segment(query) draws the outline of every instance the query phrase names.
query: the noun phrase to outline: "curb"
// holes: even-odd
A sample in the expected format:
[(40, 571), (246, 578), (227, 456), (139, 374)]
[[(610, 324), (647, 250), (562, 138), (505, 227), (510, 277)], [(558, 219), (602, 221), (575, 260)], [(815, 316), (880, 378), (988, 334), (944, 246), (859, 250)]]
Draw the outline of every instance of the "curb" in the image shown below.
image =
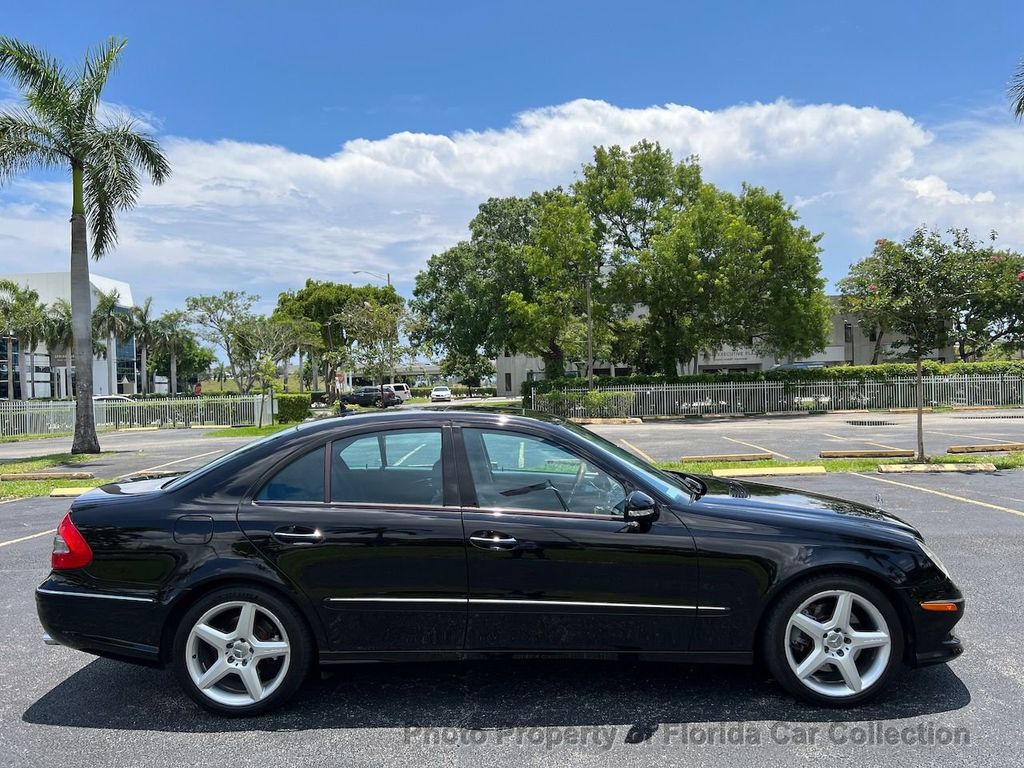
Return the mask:
[(774, 458), (774, 455), (769, 453), (751, 453), (747, 454), (731, 454), (709, 455), (702, 455), (680, 456), (679, 461), (685, 463), (696, 463), (722, 461), (748, 461), (769, 460)]
[(893, 449), (876, 449), (872, 450), (824, 450), (819, 452), (819, 458), (825, 459), (846, 458), (908, 458), (916, 455), (915, 450)]
[(27, 472), (23, 473), (8, 473), (0, 474), (0, 481), (39, 480), (58, 480), (62, 479), (71, 480), (81, 480), (94, 479), (95, 475), (89, 472)]
[(773, 476), (804, 475), (821, 475), (826, 474), (826, 467), (819, 465), (811, 466), (754, 468), (722, 469), (712, 470), (712, 476), (717, 477), (725, 477), (729, 478), (742, 477)]
[(89, 491), (95, 490), (96, 486), (90, 487), (78, 487), (56, 488), (52, 489), (49, 494), (49, 497), (54, 498), (72, 498), (80, 496)]
[(1011, 452), (1024, 451), (1024, 443), (994, 443), (996, 444), (976, 445), (969, 445), (949, 446), (947, 450), (947, 454), (981, 453), (990, 452)]

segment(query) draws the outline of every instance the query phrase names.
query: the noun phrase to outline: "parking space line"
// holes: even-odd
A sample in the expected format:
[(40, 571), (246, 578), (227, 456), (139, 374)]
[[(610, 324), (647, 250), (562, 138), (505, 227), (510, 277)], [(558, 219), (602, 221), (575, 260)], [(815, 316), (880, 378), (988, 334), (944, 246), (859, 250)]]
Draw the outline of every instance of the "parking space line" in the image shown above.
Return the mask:
[(1007, 442), (1005, 438), (997, 439), (987, 437), (972, 435), (951, 433), (932, 430), (925, 430), (926, 433), (940, 435), (971, 439), (980, 440), (996, 443), (1003, 443)]
[(758, 445), (721, 435), (719, 436), (723, 439), (762, 451), (766, 452), (787, 460), (791, 460), (791, 457), (781, 453)]
[(0, 543), (0, 548), (37, 538), (46, 535), (53, 535), (55, 531), (54, 527), (46, 530), (28, 535), (18, 538), (1, 542)]
[(889, 450), (902, 450), (896, 447), (879, 443), (874, 441), (857, 438), (849, 438), (829, 433), (821, 433), (826, 436), (850, 442), (860, 443), (878, 447)]
[(867, 479), (911, 489), (957, 501), (971, 504), (1013, 514), (1019, 516), (1024, 517), (1024, 511), (1014, 509), (956, 495), (932, 489), (922, 487), (902, 482), (854, 472), (853, 475)]
[(136, 470), (120, 476), (120, 478), (127, 477), (153, 471), (176, 464), (218, 453), (222, 453), (224, 449), (218, 449), (200, 454), (183, 458), (140, 470)]
[(620, 437), (620, 442), (626, 447), (641, 457), (641, 458), (650, 463), (654, 463), (656, 461), (651, 456), (628, 441)]

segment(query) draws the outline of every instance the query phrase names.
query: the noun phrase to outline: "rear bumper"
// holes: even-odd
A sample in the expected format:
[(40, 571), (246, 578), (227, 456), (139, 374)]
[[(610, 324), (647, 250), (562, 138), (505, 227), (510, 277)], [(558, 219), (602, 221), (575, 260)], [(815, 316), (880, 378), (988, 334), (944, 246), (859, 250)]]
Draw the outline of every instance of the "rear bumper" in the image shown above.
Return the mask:
[(164, 616), (164, 607), (153, 598), (141, 596), (88, 591), (51, 578), (37, 588), (35, 595), (38, 618), (45, 632), (44, 643), (61, 645), (105, 657), (145, 664), (158, 664), (160, 660), (160, 634)]

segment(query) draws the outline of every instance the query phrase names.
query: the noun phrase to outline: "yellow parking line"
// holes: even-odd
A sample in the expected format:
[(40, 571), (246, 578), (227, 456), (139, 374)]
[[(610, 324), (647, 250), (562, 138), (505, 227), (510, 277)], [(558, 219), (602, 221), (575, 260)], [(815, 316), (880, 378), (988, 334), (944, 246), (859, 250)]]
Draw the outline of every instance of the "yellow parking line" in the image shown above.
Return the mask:
[(791, 460), (791, 457), (776, 451), (755, 444), (724, 436), (721, 437), (724, 439), (736, 443), (760, 450), (761, 451), (769, 453), (784, 459)]
[(645, 452), (629, 442), (627, 440), (620, 438), (620, 442), (626, 447), (638, 455), (646, 461), (653, 464), (655, 461), (652, 457)]
[(46, 530), (18, 538), (1, 542), (0, 543), (0, 547), (11, 545), (37, 538), (46, 535), (53, 535), (55, 531), (54, 527)]
[(949, 499), (971, 504), (1024, 517), (1024, 511), (1018, 510), (968, 498), (936, 490), (897, 481), (854, 472), (853, 475), (864, 478), (880, 482), (886, 483), (935, 495)]

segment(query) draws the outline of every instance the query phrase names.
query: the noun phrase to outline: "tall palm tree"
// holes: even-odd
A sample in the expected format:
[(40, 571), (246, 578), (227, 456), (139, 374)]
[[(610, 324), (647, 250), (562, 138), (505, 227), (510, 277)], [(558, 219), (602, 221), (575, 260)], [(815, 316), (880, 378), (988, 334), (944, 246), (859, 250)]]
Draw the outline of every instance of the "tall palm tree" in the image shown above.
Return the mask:
[(149, 390), (148, 359), (148, 352), (154, 341), (155, 326), (156, 319), (152, 313), (152, 297), (147, 297), (140, 306), (133, 307), (134, 334), (136, 342), (140, 349), (141, 385), (141, 394), (147, 394)]
[(170, 363), (169, 380), (170, 392), (172, 396), (177, 394), (177, 353), (184, 343), (184, 338), (188, 333), (185, 314), (180, 311), (169, 311), (162, 314), (155, 322), (154, 340), (156, 348), (168, 355)]
[(18, 302), (20, 287), (12, 281), (4, 279), (0, 281), (0, 332), (4, 336), (6, 368), (6, 398), (14, 400), (14, 342), (19, 322), (18, 311)]
[(49, 352), (51, 361), (51, 370), (56, 370), (53, 362), (57, 350), (63, 351), (65, 366), (68, 373), (67, 386), (57, 386), (58, 378), (55, 374), (52, 378), (52, 392), (55, 397), (59, 388), (62, 397), (67, 397), (71, 381), (70, 372), (72, 363), (71, 357), (74, 346), (74, 337), (71, 306), (67, 300), (60, 298), (47, 307), (43, 338)]
[(102, 337), (105, 343), (104, 356), (107, 362), (108, 394), (117, 394), (116, 358), (117, 342), (125, 340), (131, 332), (131, 315), (124, 310), (119, 304), (119, 294), (115, 289), (108, 293), (100, 295), (92, 314), (92, 322), (93, 332)]
[(34, 168), (70, 170), (72, 185), (70, 274), (73, 316), (77, 406), (73, 453), (99, 452), (93, 412), (91, 298), (88, 229), (92, 230), (92, 256), (98, 259), (111, 249), (117, 239), (115, 214), (135, 206), (141, 186), (141, 172), (158, 185), (168, 177), (170, 168), (155, 139), (137, 130), (131, 119), (100, 120), (97, 110), (104, 87), (127, 42), (113, 37), (87, 54), (80, 68), (71, 72), (42, 50), (0, 35), (0, 76), (7, 76), (20, 91), (24, 101), (23, 107), (0, 107), (0, 183), (17, 173)]
[(1024, 118), (1024, 59), (1021, 59), (1011, 79), (1009, 90), (1009, 96), (1013, 113), (1019, 119)]

